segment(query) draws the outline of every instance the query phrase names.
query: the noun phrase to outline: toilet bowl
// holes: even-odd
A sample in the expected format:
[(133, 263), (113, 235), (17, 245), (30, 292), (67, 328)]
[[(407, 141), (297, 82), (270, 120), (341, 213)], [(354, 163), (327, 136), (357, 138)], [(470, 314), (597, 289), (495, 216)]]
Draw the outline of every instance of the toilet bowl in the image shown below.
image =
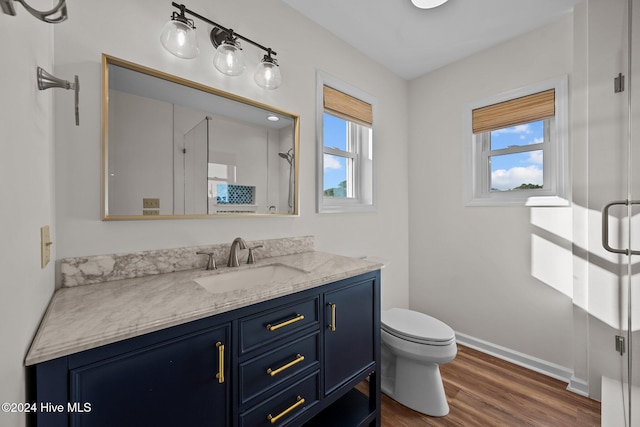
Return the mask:
[(448, 414), (449, 409), (438, 365), (450, 362), (458, 354), (454, 330), (441, 321), (425, 314), (401, 308), (393, 308), (381, 312), (382, 363), (381, 367), (382, 379), (382, 392), (409, 408), (431, 416), (444, 416)]

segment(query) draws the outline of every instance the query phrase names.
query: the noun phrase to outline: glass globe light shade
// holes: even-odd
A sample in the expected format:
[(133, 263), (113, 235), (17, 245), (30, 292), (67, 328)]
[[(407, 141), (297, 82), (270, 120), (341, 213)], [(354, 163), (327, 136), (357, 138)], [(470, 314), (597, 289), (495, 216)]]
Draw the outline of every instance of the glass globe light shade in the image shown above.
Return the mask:
[(173, 18), (166, 23), (160, 36), (160, 40), (165, 49), (174, 55), (181, 58), (188, 59), (194, 58), (199, 54), (199, 50), (195, 28), (189, 22), (185, 22), (179, 19)]
[(224, 74), (231, 76), (241, 75), (245, 68), (241, 46), (237, 41), (225, 40), (217, 49), (213, 61), (215, 68)]
[(256, 83), (259, 86), (265, 89), (272, 90), (278, 88), (282, 81), (280, 70), (276, 60), (266, 56), (265, 57), (258, 66), (254, 75), (254, 79)]

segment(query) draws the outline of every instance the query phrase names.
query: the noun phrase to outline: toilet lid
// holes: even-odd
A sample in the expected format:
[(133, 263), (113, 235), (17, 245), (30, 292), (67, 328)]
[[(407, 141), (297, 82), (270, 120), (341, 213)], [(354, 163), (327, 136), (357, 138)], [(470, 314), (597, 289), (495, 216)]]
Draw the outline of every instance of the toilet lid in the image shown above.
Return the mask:
[(443, 322), (428, 315), (418, 312), (410, 310), (398, 308), (392, 308), (381, 313), (381, 317), (382, 329), (394, 335), (407, 338), (414, 341), (433, 342), (439, 343), (451, 341), (455, 339), (455, 333), (452, 328), (447, 325)]

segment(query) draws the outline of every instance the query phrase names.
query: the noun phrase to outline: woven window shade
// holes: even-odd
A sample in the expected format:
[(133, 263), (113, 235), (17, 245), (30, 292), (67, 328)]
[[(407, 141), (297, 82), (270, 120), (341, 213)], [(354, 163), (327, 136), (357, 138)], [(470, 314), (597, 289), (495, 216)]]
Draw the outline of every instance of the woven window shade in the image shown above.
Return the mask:
[(504, 128), (520, 124), (532, 122), (555, 116), (555, 90), (553, 89), (483, 107), (473, 110), (472, 115), (472, 126), (474, 134), (481, 133)]
[(372, 126), (372, 105), (367, 103), (330, 87), (324, 85), (323, 89), (324, 107), (325, 112), (343, 119), (368, 126)]

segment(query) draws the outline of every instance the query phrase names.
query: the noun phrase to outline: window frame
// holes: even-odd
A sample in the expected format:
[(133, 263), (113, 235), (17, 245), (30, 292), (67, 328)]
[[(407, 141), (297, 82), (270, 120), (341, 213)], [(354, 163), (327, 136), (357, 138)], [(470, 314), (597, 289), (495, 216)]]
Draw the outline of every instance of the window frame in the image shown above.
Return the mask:
[[(363, 166), (362, 156), (374, 151), (376, 128), (377, 103), (375, 98), (368, 94), (321, 71), (317, 71), (316, 80), (317, 84), (316, 97), (317, 181), (316, 195), (317, 199), (317, 213), (372, 212), (376, 211), (376, 156), (372, 153), (370, 177), (368, 171)], [(372, 141), (370, 149), (363, 149), (363, 145), (370, 142), (365, 141), (362, 134), (358, 134), (358, 129), (367, 127), (358, 123), (347, 120), (347, 133), (352, 142), (356, 142), (355, 146), (349, 151), (324, 146), (324, 86), (328, 86), (371, 105), (372, 109), (372, 124), (370, 129)], [(353, 197), (332, 197), (324, 195), (324, 154), (329, 154), (347, 158), (353, 158), (353, 169), (350, 173), (353, 177)], [(336, 117), (330, 111), (326, 113)]]
[[(465, 110), (465, 129), (464, 146), (465, 166), (465, 184), (464, 200), (465, 206), (502, 206), (506, 205), (523, 206), (570, 206), (569, 164), (568, 157), (568, 76), (565, 75), (538, 83), (501, 93), (466, 105)], [(494, 150), (490, 150), (490, 131), (474, 134), (472, 130), (472, 110), (549, 90), (555, 89), (555, 116), (544, 120), (544, 142), (535, 146), (543, 150), (543, 188), (512, 191), (491, 191), (491, 169), (489, 160), (492, 155), (535, 150), (518, 148)], [(534, 119), (530, 123), (540, 121)]]

